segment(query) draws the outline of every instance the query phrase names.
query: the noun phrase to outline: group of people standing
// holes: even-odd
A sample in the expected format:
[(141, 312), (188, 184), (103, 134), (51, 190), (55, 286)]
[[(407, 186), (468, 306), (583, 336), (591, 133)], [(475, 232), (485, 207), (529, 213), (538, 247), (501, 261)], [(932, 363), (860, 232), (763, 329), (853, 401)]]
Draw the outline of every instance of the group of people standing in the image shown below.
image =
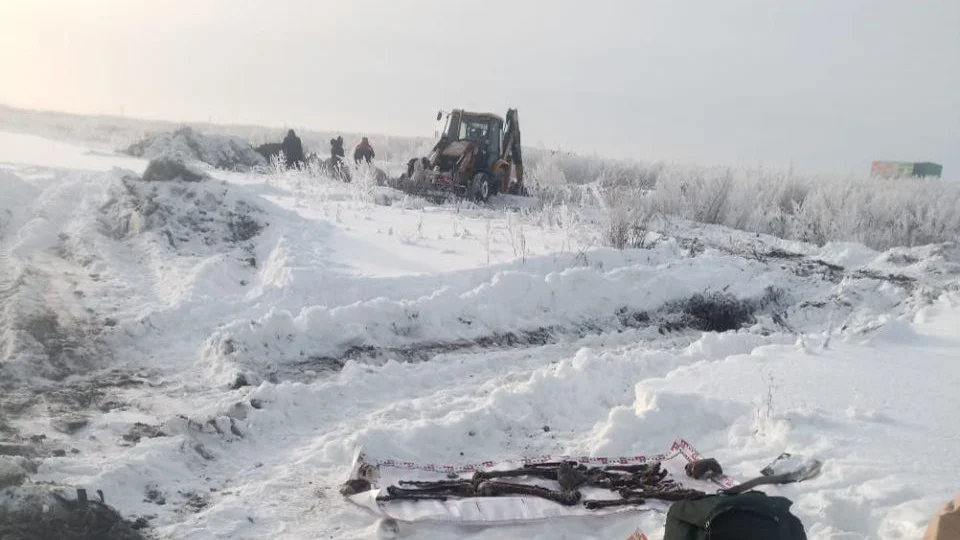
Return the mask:
[[(305, 163), (305, 158), (301, 140), (296, 134), (294, 130), (290, 129), (283, 141), (282, 148), (285, 158), (287, 167), (293, 167), (298, 163)], [(353, 156), (355, 163), (359, 165), (364, 162), (371, 163), (375, 156), (374, 150), (367, 137), (362, 137), (362, 140), (358, 143), (354, 149)], [(342, 135), (330, 140), (330, 149), (331, 159), (335, 161), (341, 161), (345, 159), (344, 142)]]
[[(362, 162), (371, 163), (375, 155), (374, 150), (367, 137), (362, 137), (361, 141), (357, 144), (354, 150), (353, 156), (355, 163), (359, 165)], [(345, 152), (343, 146), (344, 143), (342, 135), (330, 140), (331, 148), (331, 157), (335, 159), (338, 158), (345, 159)]]

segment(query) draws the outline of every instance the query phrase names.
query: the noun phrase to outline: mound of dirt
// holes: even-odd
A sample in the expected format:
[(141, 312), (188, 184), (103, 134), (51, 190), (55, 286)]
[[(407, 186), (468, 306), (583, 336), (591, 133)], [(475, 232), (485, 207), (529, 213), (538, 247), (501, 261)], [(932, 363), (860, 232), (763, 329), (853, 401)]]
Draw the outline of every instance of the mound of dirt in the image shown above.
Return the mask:
[(263, 210), (236, 196), (229, 187), (208, 182), (195, 183), (181, 182), (156, 182), (125, 175), (111, 188), (110, 199), (100, 209), (99, 221), (101, 232), (113, 238), (124, 239), (150, 232), (158, 234), (171, 248), (197, 253), (217, 250), (224, 244), (238, 244), (246, 242), (257, 236), (265, 226)]
[(247, 142), (237, 137), (215, 134), (204, 134), (196, 131), (189, 127), (184, 127), (172, 133), (162, 133), (151, 136), (122, 150), (122, 152), (132, 156), (150, 159), (161, 157), (168, 157), (187, 162), (199, 161), (220, 169), (243, 171), (267, 164), (267, 160), (262, 156)]
[(144, 536), (138, 531), (147, 525), (144, 520), (127, 521), (114, 509), (100, 500), (88, 500), (84, 502), (69, 498), (61, 492), (38, 486), (0, 488), (0, 538), (23, 540), (47, 540), (51, 539), (70, 540), (144, 540)]
[(160, 156), (151, 160), (143, 174), (143, 180), (147, 182), (179, 181), (192, 182), (198, 182), (209, 178), (210, 177), (202, 172), (193, 170), (185, 163), (179, 159), (165, 156)]

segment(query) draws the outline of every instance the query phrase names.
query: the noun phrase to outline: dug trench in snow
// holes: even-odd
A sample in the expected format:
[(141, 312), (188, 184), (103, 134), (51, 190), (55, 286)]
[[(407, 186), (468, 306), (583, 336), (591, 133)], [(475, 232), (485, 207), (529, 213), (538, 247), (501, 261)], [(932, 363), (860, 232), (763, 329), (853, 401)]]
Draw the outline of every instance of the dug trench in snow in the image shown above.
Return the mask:
[[(910, 314), (948, 287), (958, 266), (952, 257), (912, 250), (895, 259), (921, 261), (910, 267), (898, 268), (884, 262), (888, 254), (842, 246), (825, 249), (797, 244), (785, 246), (758, 243), (752, 238), (730, 238), (726, 250), (707, 247), (688, 249), (667, 237), (648, 249), (622, 252), (601, 250), (591, 256), (604, 264), (569, 265), (556, 259), (534, 259), (441, 286), (424, 286), (406, 295), (378, 293), (357, 301), (349, 297), (319, 294), (299, 305), (293, 301), (258, 319), (236, 319), (212, 333), (202, 354), (222, 384), (238, 386), (338, 370), (349, 360), (377, 365), (391, 359), (421, 361), (449, 351), (492, 348), (507, 343), (519, 346), (553, 343), (580, 336), (610, 333), (631, 327), (653, 328), (664, 333), (677, 329), (723, 331), (754, 323), (759, 331), (791, 335), (829, 331), (861, 333), (877, 327), (869, 322), (882, 313)], [(769, 305), (743, 308), (732, 305), (723, 313), (710, 313), (710, 306), (699, 306), (699, 299), (717, 293), (761, 303), (765, 287), (781, 288), (782, 296)], [(498, 299), (515, 298), (517, 309), (507, 309)], [(750, 312), (755, 323), (737, 321)], [(751, 242), (755, 243), (760, 256), (750, 255)]]
[[(339, 355), (302, 355), (303, 360), (293, 359), (279, 362), (278, 369), (250, 373), (251, 377), (240, 375), (235, 388), (262, 377), (273, 381), (287, 379), (308, 380), (320, 373), (340, 370), (349, 360), (377, 365), (389, 360), (420, 362), (449, 352), (538, 346), (631, 329), (655, 329), (660, 334), (689, 330), (709, 332), (723, 332), (751, 326), (764, 335), (775, 333), (798, 334), (837, 328), (842, 332), (865, 332), (878, 328), (873, 324), (866, 324), (863, 313), (881, 309), (911, 310), (927, 302), (943, 289), (944, 284), (937, 279), (918, 286), (913, 279), (889, 279), (889, 273), (859, 270), (844, 272), (840, 266), (826, 261), (806, 262), (802, 256), (784, 255), (783, 258), (801, 262), (795, 269), (800, 277), (822, 276), (823, 292), (811, 296), (810, 291), (768, 287), (759, 297), (740, 299), (722, 290), (697, 293), (684, 299), (667, 302), (656, 310), (644, 310), (623, 306), (616, 310), (615, 317), (590, 319), (577, 325), (550, 325), (528, 331), (496, 332), (473, 339), (446, 341), (427, 341), (399, 347), (351, 346)], [(459, 320), (469, 326), (470, 320)]]
[[(308, 378), (317, 374), (338, 371), (349, 361), (377, 364), (391, 359), (406, 362), (421, 362), (430, 360), (437, 355), (456, 352), (477, 352), (545, 346), (565, 340), (570, 341), (593, 335), (622, 332), (626, 329), (656, 329), (659, 334), (689, 330), (708, 332), (721, 332), (737, 330), (756, 323), (758, 314), (770, 314), (772, 322), (783, 320), (780, 310), (786, 307), (786, 297), (782, 290), (770, 287), (762, 297), (754, 299), (739, 299), (729, 294), (718, 292), (699, 293), (685, 299), (671, 302), (652, 312), (622, 307), (615, 312), (616, 322), (596, 321), (572, 328), (554, 326), (519, 332), (498, 333), (473, 340), (442, 343), (426, 343), (404, 348), (353, 347), (339, 357), (310, 357), (303, 361), (284, 366), (279, 372), (269, 378), (274, 382), (290, 378)], [(241, 376), (232, 387), (237, 388), (248, 385), (246, 377)]]

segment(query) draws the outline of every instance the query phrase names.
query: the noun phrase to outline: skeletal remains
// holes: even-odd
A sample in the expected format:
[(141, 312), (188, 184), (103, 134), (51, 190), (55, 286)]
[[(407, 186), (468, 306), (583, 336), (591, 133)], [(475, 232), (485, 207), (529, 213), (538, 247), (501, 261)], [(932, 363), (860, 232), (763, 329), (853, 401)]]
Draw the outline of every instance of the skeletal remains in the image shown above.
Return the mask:
[[(668, 473), (657, 463), (619, 466), (589, 467), (573, 462), (564, 461), (524, 465), (520, 468), (500, 471), (476, 471), (471, 479), (459, 479), (435, 481), (399, 481), (400, 486), (387, 486), (385, 495), (378, 496), (379, 501), (400, 500), (445, 500), (450, 497), (490, 497), (520, 495), (539, 497), (567, 506), (582, 504), (589, 509), (642, 504), (649, 499), (673, 501), (703, 496), (703, 492), (683, 488), (673, 481), (666, 478)], [(611, 490), (619, 494), (621, 498), (612, 500), (582, 500), (581, 487), (593, 487)], [(503, 481), (498, 479), (519, 477), (537, 478), (558, 482), (559, 489), (551, 489), (540, 486)]]
[[(476, 471), (470, 479), (451, 479), (436, 481), (399, 481), (400, 486), (387, 486), (386, 493), (377, 497), (377, 501), (404, 500), (444, 500), (448, 498), (489, 497), (520, 495), (539, 497), (567, 506), (580, 504), (591, 510), (623, 506), (643, 505), (648, 500), (678, 501), (706, 496), (705, 492), (684, 488), (676, 482), (667, 478), (668, 472), (657, 462), (633, 465), (610, 465), (599, 467), (590, 467), (571, 461), (525, 464), (521, 468), (499, 471)], [(818, 476), (822, 463), (817, 460), (803, 460), (789, 454), (783, 454), (762, 472), (762, 476), (720, 491), (726, 493), (740, 493), (764, 484), (781, 484), (801, 481)], [(716, 479), (724, 474), (720, 465), (713, 457), (690, 462), (685, 468), (686, 475), (701, 480)], [(599, 499), (583, 500), (579, 489), (585, 487), (605, 489), (618, 493), (619, 499)], [(499, 479), (520, 477), (544, 479), (557, 482), (559, 489), (504, 481)], [(372, 488), (365, 480), (365, 486), (345, 485), (343, 489), (353, 492)]]

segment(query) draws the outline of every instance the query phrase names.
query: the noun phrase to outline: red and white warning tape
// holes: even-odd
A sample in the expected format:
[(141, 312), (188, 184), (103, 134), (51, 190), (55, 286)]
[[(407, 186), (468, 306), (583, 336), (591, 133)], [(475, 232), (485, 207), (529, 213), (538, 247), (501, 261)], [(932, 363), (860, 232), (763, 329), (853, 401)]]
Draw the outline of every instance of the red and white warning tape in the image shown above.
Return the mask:
[[(668, 460), (681, 453), (688, 461), (700, 460), (700, 454), (685, 439), (678, 439), (672, 445), (669, 452), (647, 456), (615, 457), (596, 457), (586, 456), (574, 457), (567, 455), (554, 456), (546, 455), (531, 457), (526, 457), (516, 460), (505, 460), (527, 464), (532, 464), (556, 461), (575, 461), (583, 464), (600, 465), (615, 464), (619, 465), (640, 464)], [(412, 470), (461, 473), (487, 469), (497, 464), (497, 461), (485, 461), (477, 463), (453, 464), (437, 464), (429, 463), (425, 464), (391, 459), (377, 460), (370, 460), (361, 452), (359, 458), (361, 462), (379, 467)]]

